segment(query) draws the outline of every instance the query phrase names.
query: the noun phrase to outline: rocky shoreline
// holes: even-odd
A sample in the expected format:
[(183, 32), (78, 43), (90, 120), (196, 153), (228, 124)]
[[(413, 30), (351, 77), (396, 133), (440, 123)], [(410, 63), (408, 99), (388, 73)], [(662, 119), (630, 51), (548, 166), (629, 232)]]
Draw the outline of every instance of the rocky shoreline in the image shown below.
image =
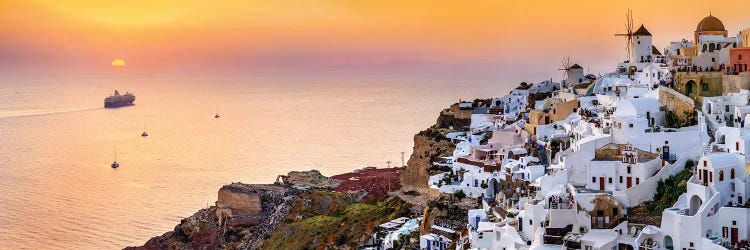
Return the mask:
[[(427, 195), (429, 174), (433, 172), (432, 163), (451, 154), (456, 146), (443, 134), (452, 131), (453, 126), (468, 126), (466, 114), (453, 113), (446, 109), (441, 112), (434, 126), (414, 135), (414, 150), (404, 168), (366, 168), (343, 174), (327, 177), (316, 170), (290, 172), (277, 178), (275, 183), (266, 185), (235, 183), (223, 186), (219, 191), (216, 205), (199, 211), (183, 220), (171, 231), (149, 239), (143, 246), (129, 247), (124, 249), (303, 249), (352, 249), (365, 244), (371, 237), (377, 225), (399, 217), (425, 212), (431, 213), (427, 227), (437, 220), (444, 220), (454, 215), (450, 210), (460, 207), (462, 212), (471, 207), (474, 201), (465, 200), (462, 205), (444, 206), (437, 203), (454, 203), (456, 198), (441, 198), (429, 204)], [(342, 225), (353, 224), (349, 230), (342, 230), (337, 226), (320, 231), (329, 224), (334, 222)], [(283, 242), (288, 237), (299, 237), (302, 242)]]

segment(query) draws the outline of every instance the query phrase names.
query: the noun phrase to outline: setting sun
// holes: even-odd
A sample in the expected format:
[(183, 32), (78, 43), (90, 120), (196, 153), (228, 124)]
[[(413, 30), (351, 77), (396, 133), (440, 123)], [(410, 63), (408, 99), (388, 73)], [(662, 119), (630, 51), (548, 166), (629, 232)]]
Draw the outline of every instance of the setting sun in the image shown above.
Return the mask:
[(119, 67), (125, 66), (125, 61), (121, 59), (116, 59), (112, 61), (112, 66)]

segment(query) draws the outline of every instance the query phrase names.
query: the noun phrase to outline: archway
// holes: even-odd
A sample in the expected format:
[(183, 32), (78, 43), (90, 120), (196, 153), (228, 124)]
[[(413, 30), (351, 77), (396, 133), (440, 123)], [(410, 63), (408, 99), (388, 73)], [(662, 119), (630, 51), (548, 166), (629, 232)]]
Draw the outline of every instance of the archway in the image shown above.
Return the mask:
[(494, 178), (490, 178), (490, 179), (488, 183), (488, 187), (485, 191), (485, 196), (494, 200), (495, 198), (497, 193), (499, 192), (500, 188), (498, 181)]
[(664, 248), (670, 250), (674, 250), (674, 244), (671, 236), (667, 235), (664, 238)]
[(697, 89), (697, 85), (695, 81), (691, 80), (689, 80), (686, 84), (686, 95), (688, 96), (693, 93), (695, 93), (694, 91), (698, 90)]
[(702, 202), (701, 198), (696, 195), (693, 195), (690, 200), (689, 207), (688, 216), (692, 216), (695, 215), (702, 204)]

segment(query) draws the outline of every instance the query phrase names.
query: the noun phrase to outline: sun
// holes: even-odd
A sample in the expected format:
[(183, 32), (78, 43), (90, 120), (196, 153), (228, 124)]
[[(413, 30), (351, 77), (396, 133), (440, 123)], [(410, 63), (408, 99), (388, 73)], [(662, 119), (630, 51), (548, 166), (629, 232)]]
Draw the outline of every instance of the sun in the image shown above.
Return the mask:
[(126, 65), (124, 60), (120, 59), (116, 59), (112, 61), (112, 66), (117, 67), (121, 67)]

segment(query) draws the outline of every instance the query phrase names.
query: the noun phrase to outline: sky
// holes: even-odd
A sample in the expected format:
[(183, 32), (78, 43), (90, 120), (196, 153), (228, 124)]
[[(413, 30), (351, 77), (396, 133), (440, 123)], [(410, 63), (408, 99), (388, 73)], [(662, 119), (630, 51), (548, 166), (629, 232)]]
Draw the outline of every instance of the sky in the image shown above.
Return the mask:
[[(561, 77), (560, 60), (567, 55), (592, 73), (607, 72), (626, 56), (624, 39), (612, 35), (624, 31), (626, 9), (632, 9), (636, 26), (644, 24), (654, 36), (655, 46), (662, 49), (669, 41), (690, 40), (698, 22), (710, 13), (722, 20), (732, 37), (741, 29), (750, 28), (749, 5), (743, 1), (722, 1), (720, 5), (706, 1), (527, 1), (284, 1), (253, 1), (129, 0), (113, 1), (59, 0), (0, 0), (0, 78), (28, 75), (36, 77), (111, 75), (176, 75), (207, 74), (269, 75), (342, 74), (398, 74), (441, 75), (450, 74), (481, 77), (538, 80)], [(112, 68), (111, 62), (119, 58), (127, 62), (126, 67)]]

